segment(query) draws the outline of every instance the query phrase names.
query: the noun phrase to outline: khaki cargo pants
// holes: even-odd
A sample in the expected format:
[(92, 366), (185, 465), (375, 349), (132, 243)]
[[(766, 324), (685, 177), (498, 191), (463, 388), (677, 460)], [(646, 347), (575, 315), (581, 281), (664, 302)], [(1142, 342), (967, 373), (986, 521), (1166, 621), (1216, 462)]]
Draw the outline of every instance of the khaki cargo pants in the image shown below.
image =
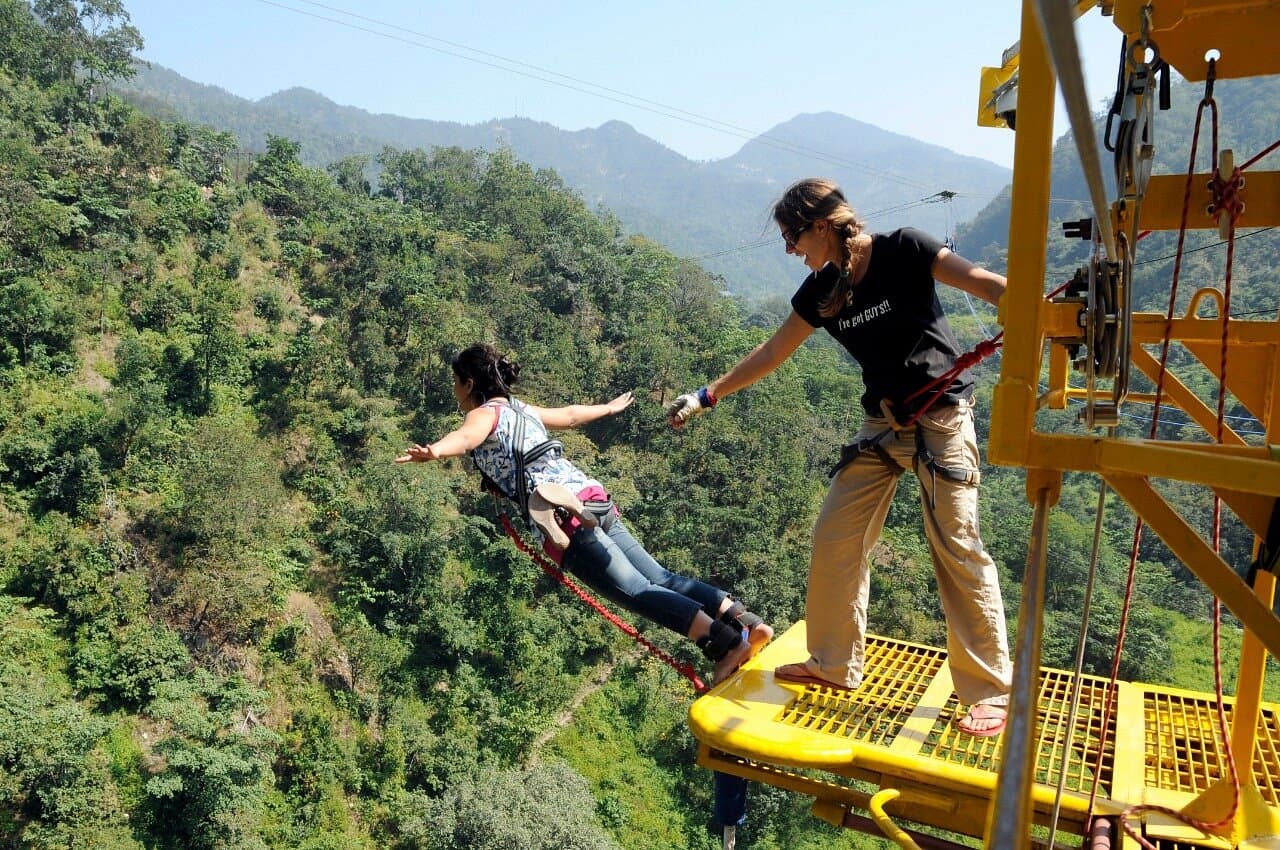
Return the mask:
[[(852, 687), (859, 685), (864, 671), (866, 619), (870, 581), (869, 554), (881, 532), (900, 473), (875, 456), (865, 454), (843, 468), (832, 483), (815, 526), (806, 604), (809, 670), (818, 677)], [(1007, 704), (1011, 675), (1003, 606), (996, 567), (980, 540), (978, 517), (978, 486), (930, 476), (922, 467), (920, 483), (924, 524), (948, 631), (948, 659), (957, 696), (963, 703)], [(915, 427), (923, 427), (926, 446), (942, 466), (977, 470), (979, 457), (971, 403), (963, 402), (950, 406), (937, 406), (922, 416)], [(914, 428), (886, 436), (880, 445), (906, 470), (912, 470), (916, 445)], [(870, 439), (890, 426), (884, 418), (867, 417), (855, 439)]]

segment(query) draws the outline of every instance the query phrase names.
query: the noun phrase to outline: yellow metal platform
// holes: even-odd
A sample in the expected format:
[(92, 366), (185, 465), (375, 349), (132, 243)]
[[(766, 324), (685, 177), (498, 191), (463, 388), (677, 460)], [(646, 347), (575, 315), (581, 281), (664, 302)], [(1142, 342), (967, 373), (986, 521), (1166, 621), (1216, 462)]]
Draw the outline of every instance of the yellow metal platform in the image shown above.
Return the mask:
[[(849, 809), (867, 809), (872, 793), (889, 787), (903, 792), (885, 808), (891, 817), (981, 838), (999, 772), (1000, 738), (981, 738), (960, 733), (953, 721), (966, 710), (954, 695), (944, 650), (875, 636), (867, 640), (867, 676), (854, 693), (776, 681), (771, 672), (776, 665), (806, 659), (804, 622), (789, 629), (736, 674), (696, 701), (690, 709), (690, 727), (701, 743), (699, 761), (705, 767), (778, 786), (817, 798), (815, 813), (838, 824)], [(1179, 809), (1225, 775), (1214, 696), (1157, 686), (1120, 682), (1100, 772), (1097, 811), (1115, 815), (1128, 805), (1148, 802)], [(1039, 682), (1035, 807), (1038, 822), (1046, 823), (1051, 815), (1064, 749), (1068, 753), (1059, 827), (1064, 833), (1082, 830), (1101, 736), (1107, 681), (1083, 675), (1076, 717), (1068, 730), (1073, 673), (1042, 667)], [(1252, 769), (1264, 803), (1280, 814), (1280, 731), (1276, 706), (1266, 704), (1260, 713)], [(1204, 840), (1197, 832), (1178, 830), (1178, 841), (1203, 846), (1230, 846), (1225, 842)]]

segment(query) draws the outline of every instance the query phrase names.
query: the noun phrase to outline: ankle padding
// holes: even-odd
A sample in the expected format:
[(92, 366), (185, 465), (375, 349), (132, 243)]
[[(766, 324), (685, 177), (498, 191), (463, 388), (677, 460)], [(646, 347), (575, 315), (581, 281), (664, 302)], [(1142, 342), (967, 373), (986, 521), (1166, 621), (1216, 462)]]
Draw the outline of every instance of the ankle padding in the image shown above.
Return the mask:
[(743, 604), (735, 600), (730, 607), (720, 614), (719, 620), (728, 625), (748, 630), (749, 631), (764, 622), (762, 618), (747, 610)]
[(710, 661), (718, 662), (729, 652), (738, 647), (743, 642), (742, 630), (720, 621), (712, 621), (711, 626), (707, 634), (697, 639), (696, 643)]

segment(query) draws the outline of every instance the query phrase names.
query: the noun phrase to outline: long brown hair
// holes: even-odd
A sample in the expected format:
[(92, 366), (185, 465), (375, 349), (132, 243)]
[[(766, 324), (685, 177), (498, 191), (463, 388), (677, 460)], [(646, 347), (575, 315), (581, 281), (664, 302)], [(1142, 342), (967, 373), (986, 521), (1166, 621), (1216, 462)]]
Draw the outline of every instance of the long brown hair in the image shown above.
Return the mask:
[(793, 233), (824, 218), (839, 236), (841, 274), (834, 288), (819, 305), (820, 315), (828, 318), (837, 315), (848, 303), (853, 283), (853, 273), (861, 259), (858, 237), (862, 234), (864, 227), (837, 184), (824, 178), (807, 178), (792, 184), (774, 206), (773, 215), (778, 225), (786, 231)]

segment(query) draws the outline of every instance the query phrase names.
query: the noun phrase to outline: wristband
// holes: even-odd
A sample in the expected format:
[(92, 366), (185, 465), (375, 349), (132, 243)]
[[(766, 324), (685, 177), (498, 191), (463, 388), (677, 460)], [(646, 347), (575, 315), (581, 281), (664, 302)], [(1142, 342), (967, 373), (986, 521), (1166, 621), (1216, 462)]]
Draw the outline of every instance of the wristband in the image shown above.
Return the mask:
[(697, 395), (700, 405), (708, 409), (716, 407), (718, 400), (711, 392), (707, 386), (704, 386), (697, 391)]

